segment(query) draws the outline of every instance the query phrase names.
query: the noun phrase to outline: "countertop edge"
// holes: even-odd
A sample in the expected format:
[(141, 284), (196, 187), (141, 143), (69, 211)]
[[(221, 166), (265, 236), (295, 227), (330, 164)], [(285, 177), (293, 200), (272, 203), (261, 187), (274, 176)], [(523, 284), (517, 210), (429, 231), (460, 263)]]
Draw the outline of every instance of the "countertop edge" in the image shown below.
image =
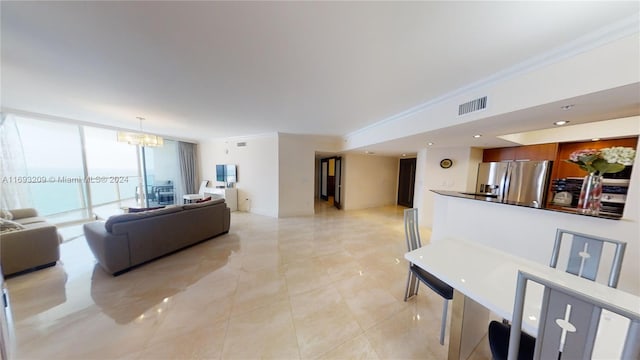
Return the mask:
[(573, 210), (566, 210), (561, 208), (539, 207), (530, 206), (525, 204), (503, 202), (494, 197), (479, 195), (475, 195), (471, 193), (466, 193), (455, 191), (431, 189), (430, 191), (436, 194), (449, 197), (459, 198), (490, 203), (499, 204), (509, 206), (515, 206), (537, 210), (557, 212), (565, 214), (569, 214), (579, 216), (583, 216), (608, 220), (625, 220), (623, 216), (595, 215), (580, 214)]

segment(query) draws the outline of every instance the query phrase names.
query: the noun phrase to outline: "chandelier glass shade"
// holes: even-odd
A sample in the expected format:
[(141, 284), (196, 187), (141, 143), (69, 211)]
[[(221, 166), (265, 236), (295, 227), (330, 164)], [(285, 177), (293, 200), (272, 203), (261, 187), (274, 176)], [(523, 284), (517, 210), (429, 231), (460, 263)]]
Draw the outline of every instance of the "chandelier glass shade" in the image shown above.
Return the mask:
[(145, 119), (140, 117), (136, 118), (140, 121), (140, 132), (135, 132), (117, 131), (117, 142), (125, 142), (131, 145), (138, 145), (148, 147), (158, 147), (163, 146), (163, 138), (160, 136), (149, 134), (142, 132), (142, 121)]
[(163, 146), (163, 138), (159, 136), (150, 134), (118, 131), (117, 136), (117, 140), (120, 142), (125, 142), (131, 145), (137, 145), (149, 147), (158, 147)]

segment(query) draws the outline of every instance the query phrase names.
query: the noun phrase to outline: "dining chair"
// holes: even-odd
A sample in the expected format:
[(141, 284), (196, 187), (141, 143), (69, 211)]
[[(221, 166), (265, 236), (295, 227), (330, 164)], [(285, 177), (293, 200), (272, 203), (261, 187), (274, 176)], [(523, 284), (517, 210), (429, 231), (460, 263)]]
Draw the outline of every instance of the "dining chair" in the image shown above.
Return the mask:
[[(444, 302), (441, 325), (440, 344), (443, 345), (444, 341), (449, 300), (453, 299), (453, 288), (432, 274), (411, 263), (409, 265), (409, 271), (405, 293), (404, 301), (407, 301), (411, 296), (417, 295), (420, 281), (426, 285), (439, 295), (444, 298)], [(405, 234), (408, 250), (409, 252), (422, 247), (420, 236), (418, 222), (418, 208), (404, 209), (404, 220)]]
[(183, 195), (183, 202), (186, 203), (194, 201), (203, 199), (204, 197), (204, 193), (206, 189), (207, 183), (208, 185), (208, 180), (203, 180), (200, 185), (198, 194), (187, 194)]
[(598, 329), (602, 310), (606, 310), (629, 319), (629, 326), (620, 359), (640, 359), (640, 316), (637, 311), (631, 311), (595, 297), (590, 294), (584, 293), (548, 279), (544, 279), (519, 270), (516, 289), (516, 295), (513, 313), (513, 323), (510, 335), (507, 360), (513, 360), (518, 359), (519, 350), (522, 345), (519, 340), (522, 334), (521, 326), (523, 321), (525, 297), (528, 283), (537, 283), (544, 287), (543, 296), (535, 345), (532, 358), (536, 360), (541, 359), (591, 359), (594, 347), (598, 337), (610, 335)]
[(600, 263), (604, 248), (608, 244), (612, 244), (615, 249), (609, 272), (607, 285), (610, 287), (617, 287), (623, 259), (626, 247), (626, 243), (621, 241), (576, 232), (562, 229), (557, 229), (555, 241), (550, 262), (551, 267), (556, 268), (558, 264), (558, 260), (560, 256), (563, 241), (569, 238), (572, 240), (567, 263), (566, 272), (595, 281), (597, 276)]
[[(618, 283), (623, 258), (626, 246), (624, 242), (562, 229), (557, 229), (549, 267), (557, 268), (561, 253), (563, 241), (571, 241), (566, 261), (566, 272), (594, 281), (596, 280), (604, 248), (607, 244), (611, 244), (613, 249), (613, 256), (608, 276), (607, 286), (616, 288)], [(488, 337), (491, 351), (494, 359), (499, 360), (506, 359), (511, 324), (504, 322), (492, 321), (489, 326)], [(532, 351), (536, 339), (524, 334), (521, 342), (526, 350), (521, 352), (519, 359), (531, 359), (533, 355)]]

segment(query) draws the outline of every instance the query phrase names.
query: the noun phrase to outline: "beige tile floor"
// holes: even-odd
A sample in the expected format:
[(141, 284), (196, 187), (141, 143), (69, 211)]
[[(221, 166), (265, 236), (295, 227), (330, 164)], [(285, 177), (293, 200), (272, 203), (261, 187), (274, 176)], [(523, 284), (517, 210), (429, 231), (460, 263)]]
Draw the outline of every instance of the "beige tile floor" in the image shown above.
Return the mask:
[[(318, 202), (315, 216), (277, 219), (241, 212), (233, 213), (230, 233), (142, 266), (115, 278), (106, 274), (96, 264), (82, 237), (62, 245), (62, 261), (54, 267), (8, 279), (16, 335), (14, 355), (19, 359), (203, 359), (445, 359), (447, 348), (438, 344), (442, 299), (422, 286), (418, 296), (407, 302), (403, 301), (407, 270), (401, 208), (393, 206), (357, 211), (340, 211)], [(471, 357), (477, 360), (491, 358), (485, 340)]]

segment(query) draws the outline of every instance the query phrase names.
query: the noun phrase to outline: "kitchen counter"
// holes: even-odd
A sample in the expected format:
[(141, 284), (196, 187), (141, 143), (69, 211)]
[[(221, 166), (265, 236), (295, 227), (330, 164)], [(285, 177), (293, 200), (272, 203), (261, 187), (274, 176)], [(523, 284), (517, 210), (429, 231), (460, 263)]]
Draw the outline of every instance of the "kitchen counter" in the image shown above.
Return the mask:
[(528, 204), (512, 202), (503, 202), (492, 196), (483, 195), (477, 194), (443, 190), (430, 190), (433, 192), (440, 195), (473, 200), (515, 206), (525, 207), (534, 209), (559, 212), (581, 216), (595, 217), (598, 218), (614, 220), (618, 220), (623, 217), (619, 215), (609, 214), (592, 215), (578, 214), (575, 208), (551, 205), (552, 206), (538, 207)]

